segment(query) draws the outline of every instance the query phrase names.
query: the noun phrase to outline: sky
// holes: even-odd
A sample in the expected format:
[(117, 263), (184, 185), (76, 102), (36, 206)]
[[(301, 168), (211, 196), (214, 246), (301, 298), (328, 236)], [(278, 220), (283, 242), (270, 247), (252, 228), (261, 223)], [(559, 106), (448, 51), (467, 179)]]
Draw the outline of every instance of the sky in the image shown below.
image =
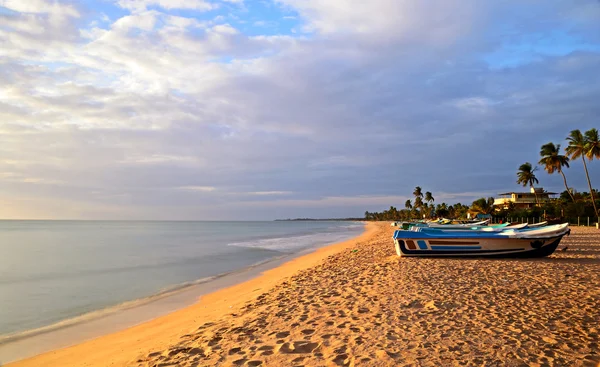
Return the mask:
[[(434, 195), (435, 203), (470, 203), (479, 197), (523, 189), (516, 182), (516, 171), (523, 162), (538, 162), (540, 146), (550, 141), (566, 146), (565, 137), (574, 129), (600, 128), (600, 0), (115, 0), (0, 0), (0, 219), (264, 220), (301, 217), (361, 217), (365, 211), (381, 211), (393, 205), (401, 209), (417, 184)], [(570, 187), (588, 192), (582, 161), (574, 161), (566, 172)], [(550, 191), (564, 191), (561, 176), (536, 171), (541, 186)], [(589, 163), (591, 182), (600, 185), (600, 161)]]

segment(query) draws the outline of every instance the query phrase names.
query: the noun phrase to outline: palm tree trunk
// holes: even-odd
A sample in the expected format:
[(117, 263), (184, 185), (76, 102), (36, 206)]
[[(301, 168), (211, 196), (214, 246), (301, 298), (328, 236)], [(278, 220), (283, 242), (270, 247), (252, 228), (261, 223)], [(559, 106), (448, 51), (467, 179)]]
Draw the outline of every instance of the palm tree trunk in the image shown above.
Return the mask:
[(535, 189), (533, 185), (531, 185), (532, 190), (533, 189), (536, 201), (536, 206), (540, 207), (538, 206), (540, 206), (539, 203), (537, 192)]
[(582, 159), (584, 166), (584, 167), (586, 174), (587, 179), (593, 206), (594, 208), (595, 215), (598, 215), (598, 212), (596, 207), (595, 200), (591, 183), (588, 172), (587, 167), (584, 156), (582, 154)]
[(573, 202), (575, 202), (575, 200), (571, 192), (568, 187), (566, 177), (563, 171), (561, 169), (560, 172), (563, 177), (564, 182), (566, 189), (570, 196)]

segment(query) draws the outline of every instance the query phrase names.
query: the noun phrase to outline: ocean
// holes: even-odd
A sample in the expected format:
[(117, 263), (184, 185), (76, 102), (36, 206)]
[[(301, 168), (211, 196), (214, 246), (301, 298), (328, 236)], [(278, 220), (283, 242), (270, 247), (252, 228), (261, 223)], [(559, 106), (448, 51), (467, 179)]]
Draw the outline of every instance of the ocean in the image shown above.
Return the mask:
[(0, 338), (53, 325), (94, 312), (180, 289), (187, 286), (210, 281), (232, 272), (276, 259), (355, 237), (363, 231), (363, 224), (358, 222), (314, 221), (230, 222), (104, 221), (0, 221)]

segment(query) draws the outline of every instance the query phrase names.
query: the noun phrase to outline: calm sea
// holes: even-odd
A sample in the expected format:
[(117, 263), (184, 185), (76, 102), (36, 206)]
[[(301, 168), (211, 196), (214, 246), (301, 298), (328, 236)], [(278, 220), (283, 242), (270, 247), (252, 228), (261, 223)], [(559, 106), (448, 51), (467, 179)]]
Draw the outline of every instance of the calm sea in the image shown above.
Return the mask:
[(245, 222), (66, 221), (0, 221), (0, 336), (42, 327), (92, 312), (202, 281), (279, 257), (351, 238), (363, 232), (363, 225), (357, 222), (309, 221)]

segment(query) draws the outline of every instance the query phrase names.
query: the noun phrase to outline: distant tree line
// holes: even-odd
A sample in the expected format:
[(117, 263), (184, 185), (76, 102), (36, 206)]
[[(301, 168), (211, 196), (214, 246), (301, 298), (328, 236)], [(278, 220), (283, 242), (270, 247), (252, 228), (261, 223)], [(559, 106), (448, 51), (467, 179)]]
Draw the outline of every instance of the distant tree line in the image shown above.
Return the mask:
[(435, 200), (431, 192), (428, 191), (423, 194), (421, 186), (417, 186), (413, 192), (414, 201), (406, 200), (404, 208), (399, 210), (391, 205), (389, 209), (381, 212), (373, 212), (365, 211), (365, 220), (389, 220), (393, 221), (402, 220), (408, 220), (439, 217), (452, 218), (461, 218), (466, 217), (469, 206), (458, 203), (453, 205), (449, 205), (445, 203), (438, 204), (434, 204)]

